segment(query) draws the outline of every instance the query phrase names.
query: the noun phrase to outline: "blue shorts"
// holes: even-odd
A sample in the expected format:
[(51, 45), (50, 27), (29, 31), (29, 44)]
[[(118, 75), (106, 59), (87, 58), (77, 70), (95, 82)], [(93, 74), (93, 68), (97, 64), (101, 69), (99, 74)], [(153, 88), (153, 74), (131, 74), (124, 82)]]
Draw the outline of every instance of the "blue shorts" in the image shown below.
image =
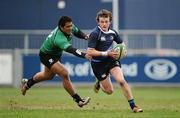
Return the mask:
[(121, 67), (121, 63), (119, 61), (115, 60), (114, 61), (108, 62), (107, 61), (101, 62), (91, 62), (91, 66), (94, 74), (99, 81), (101, 81), (105, 79), (106, 79), (107, 75), (108, 76), (111, 69), (117, 66)]

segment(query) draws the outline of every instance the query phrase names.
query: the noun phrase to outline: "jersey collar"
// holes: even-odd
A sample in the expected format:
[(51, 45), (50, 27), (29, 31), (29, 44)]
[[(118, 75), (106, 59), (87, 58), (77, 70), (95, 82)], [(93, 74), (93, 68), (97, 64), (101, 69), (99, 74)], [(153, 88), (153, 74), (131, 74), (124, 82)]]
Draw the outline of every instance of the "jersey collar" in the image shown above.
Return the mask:
[(109, 27), (107, 32), (106, 32), (102, 30), (100, 26), (97, 26), (101, 31), (102, 32), (106, 34), (113, 33), (115, 32), (113, 31), (112, 31)]

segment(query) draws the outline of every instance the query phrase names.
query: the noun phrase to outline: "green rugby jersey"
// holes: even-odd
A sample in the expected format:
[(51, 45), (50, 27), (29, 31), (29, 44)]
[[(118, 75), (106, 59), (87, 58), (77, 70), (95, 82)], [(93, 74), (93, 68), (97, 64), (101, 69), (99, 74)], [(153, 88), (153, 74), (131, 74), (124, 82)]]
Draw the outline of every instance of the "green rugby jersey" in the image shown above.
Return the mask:
[[(72, 35), (68, 35), (68, 36), (66, 35), (56, 27), (47, 37), (45, 41), (43, 43), (40, 49), (40, 51), (45, 52), (43, 53), (54, 55), (58, 55), (58, 56), (62, 54), (63, 50), (67, 50), (65, 49), (71, 45), (70, 42), (72, 38)], [(74, 34), (78, 32), (79, 30), (74, 24), (72, 28), (72, 33)]]

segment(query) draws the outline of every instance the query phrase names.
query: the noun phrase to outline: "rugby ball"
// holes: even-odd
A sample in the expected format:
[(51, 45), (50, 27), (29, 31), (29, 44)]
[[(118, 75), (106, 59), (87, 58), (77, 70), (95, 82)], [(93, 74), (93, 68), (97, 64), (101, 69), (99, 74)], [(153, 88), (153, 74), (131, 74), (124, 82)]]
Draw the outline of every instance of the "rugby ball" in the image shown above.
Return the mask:
[(119, 60), (126, 56), (127, 52), (127, 51), (126, 47), (124, 43), (120, 44), (116, 44), (113, 49), (115, 52), (118, 52), (118, 55), (116, 59)]

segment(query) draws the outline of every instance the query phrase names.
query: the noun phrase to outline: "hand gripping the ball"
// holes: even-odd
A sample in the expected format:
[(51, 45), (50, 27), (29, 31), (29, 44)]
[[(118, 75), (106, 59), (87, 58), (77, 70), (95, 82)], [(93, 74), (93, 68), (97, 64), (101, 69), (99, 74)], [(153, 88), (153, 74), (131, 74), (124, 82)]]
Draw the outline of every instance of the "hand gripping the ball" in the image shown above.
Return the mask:
[(127, 51), (126, 47), (124, 43), (120, 43), (122, 44), (116, 44), (113, 49), (114, 51), (118, 53), (118, 55), (115, 59), (119, 60), (123, 58), (127, 55)]
[(113, 50), (108, 51), (108, 56), (113, 58), (116, 59), (118, 58), (119, 54), (118, 52), (117, 52), (112, 49)]

